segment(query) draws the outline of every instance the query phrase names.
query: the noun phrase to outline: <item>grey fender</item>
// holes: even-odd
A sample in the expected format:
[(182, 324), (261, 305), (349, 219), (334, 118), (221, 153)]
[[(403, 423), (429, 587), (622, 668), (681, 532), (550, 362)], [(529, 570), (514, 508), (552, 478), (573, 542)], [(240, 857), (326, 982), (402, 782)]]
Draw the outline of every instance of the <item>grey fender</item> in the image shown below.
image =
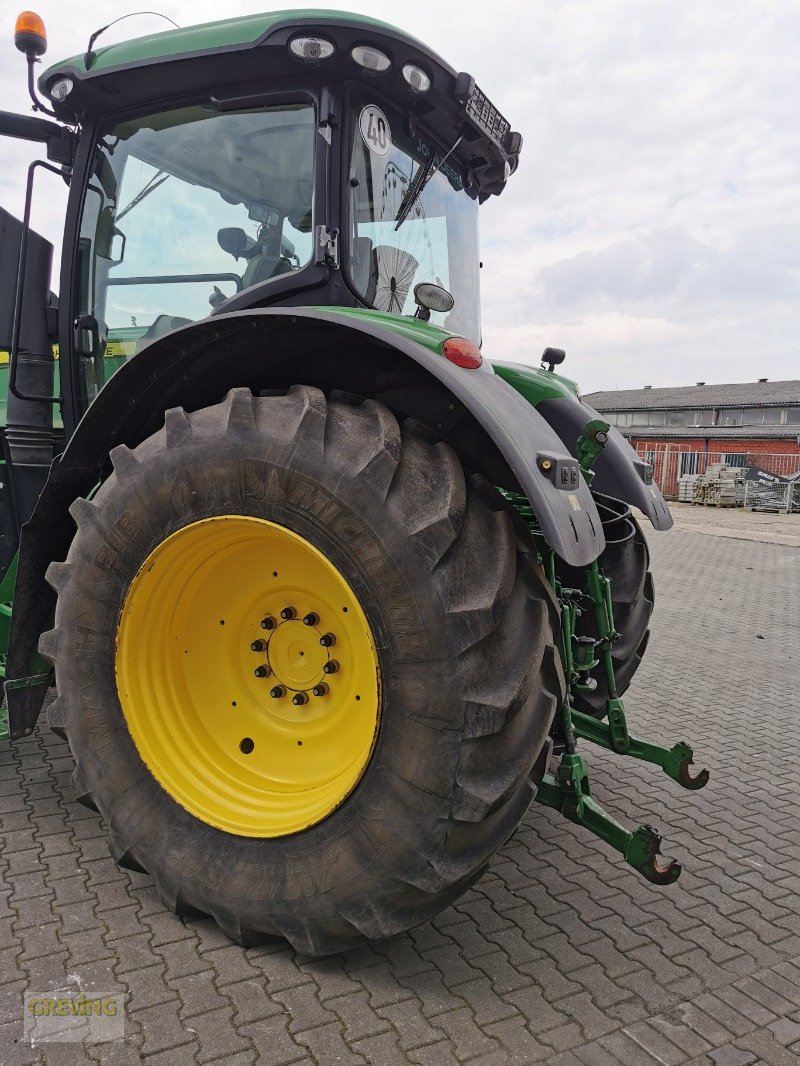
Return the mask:
[(546, 541), (568, 564), (580, 568), (598, 557), (606, 543), (592, 493), (555, 430), (519, 393), (488, 369), (470, 370), (458, 367), (413, 339), (414, 328), (391, 328), (379, 319), (317, 308), (264, 308), (229, 313), (197, 322), (157, 339), (122, 366), (98, 394), (54, 465), (29, 522), (23, 527), (6, 670), (9, 719), (12, 737), (32, 729), (47, 688), (40, 683), (12, 684), (35, 673), (31, 666), (40, 635), (50, 623), (56, 597), (43, 577), (50, 562), (65, 559), (75, 528), (67, 509), (75, 498), (86, 495), (109, 472), (109, 452), (120, 443), (132, 448), (161, 427), (166, 409), (179, 406), (192, 411), (218, 402), (231, 388), (246, 386), (256, 392), (304, 383), (376, 397), (404, 416), (417, 417), (470, 458), (467, 465), (522, 491), (530, 501)]
[[(497, 446), (530, 502), (546, 541), (560, 557), (573, 566), (585, 566), (599, 556), (605, 546), (601, 522), (589, 488), (579, 471), (570, 463), (565, 472), (574, 475), (561, 488), (557, 475), (571, 458), (556, 434), (522, 396), (493, 372), (469, 370), (459, 367), (415, 341), (369, 319), (325, 311), (313, 313), (322, 321), (346, 322), (352, 327), (403, 352), (441, 382), (477, 420)], [(542, 470), (541, 463), (550, 460), (550, 475)]]
[[(667, 530), (674, 524), (668, 506), (659, 488), (652, 483), (652, 467), (639, 456), (615, 426), (611, 427), (606, 445), (594, 465), (595, 475), (592, 485), (596, 490), (619, 499), (643, 512), (657, 530)], [(562, 397), (541, 401), (536, 408), (571, 452), (575, 456), (578, 441), (587, 422), (594, 419), (603, 419), (603, 415), (574, 397)]]

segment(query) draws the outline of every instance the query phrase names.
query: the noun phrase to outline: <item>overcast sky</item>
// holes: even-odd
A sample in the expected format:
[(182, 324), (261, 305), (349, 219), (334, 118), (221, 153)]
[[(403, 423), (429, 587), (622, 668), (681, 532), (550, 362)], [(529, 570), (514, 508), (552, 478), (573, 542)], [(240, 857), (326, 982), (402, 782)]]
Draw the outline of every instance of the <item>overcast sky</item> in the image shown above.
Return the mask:
[[(800, 4), (795, 0), (667, 0), (580, 0), (474, 3), (469, 0), (410, 0), (395, 6), (362, 0), (357, 10), (396, 23), (433, 47), (457, 69), (468, 69), (526, 139), (520, 166), (504, 194), (482, 208), (484, 350), (490, 357), (535, 364), (547, 344), (567, 349), (565, 371), (585, 389), (800, 377)], [(92, 30), (137, 6), (128, 0), (85, 0), (78, 6), (46, 1), (35, 6), (47, 23), (50, 62), (83, 50)], [(13, 49), (13, 10), (5, 3), (0, 89), (4, 109), (27, 111), (24, 58)], [(35, 154), (20, 142), (3, 140), (0, 204), (18, 215), (22, 211), (25, 163)], [(58, 179), (44, 174), (36, 201), (35, 224), (57, 243), (64, 204)], [(220, 6), (207, 0), (161, 0), (160, 9), (183, 26), (218, 18)], [(168, 24), (142, 15), (108, 31), (102, 44), (155, 31)], [(228, 0), (225, 17), (262, 10), (258, 3)]]

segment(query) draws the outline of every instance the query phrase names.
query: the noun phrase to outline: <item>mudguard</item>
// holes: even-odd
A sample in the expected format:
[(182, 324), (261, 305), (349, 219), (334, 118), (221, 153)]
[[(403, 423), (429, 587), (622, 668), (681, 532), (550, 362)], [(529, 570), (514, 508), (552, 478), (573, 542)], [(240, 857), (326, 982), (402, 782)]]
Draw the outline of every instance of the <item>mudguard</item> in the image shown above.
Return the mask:
[[(673, 519), (660, 489), (652, 483), (652, 467), (639, 456), (616, 427), (611, 427), (606, 445), (594, 465), (595, 476), (591, 486), (597, 490), (638, 508), (646, 515), (657, 530), (668, 530), (673, 524)], [(602, 415), (572, 395), (541, 400), (535, 407), (556, 433), (572, 454), (576, 455), (577, 443), (587, 422), (594, 419), (604, 419)]]
[[(597, 558), (605, 546), (604, 536), (592, 495), (578, 468), (573, 465), (562, 443), (543, 418), (510, 386), (486, 367), (483, 371), (465, 370), (408, 336), (414, 327), (403, 329), (403, 321), (391, 316), (362, 315), (332, 309), (308, 312), (323, 321), (344, 322), (364, 333), (403, 352), (445, 385), (476, 419), (500, 450), (532, 506), (545, 539), (558, 555), (574, 566), (584, 566)], [(439, 330), (442, 340), (450, 335)], [(547, 471), (541, 465), (549, 460)]]
[(92, 403), (53, 469), (30, 520), (23, 528), (6, 671), (11, 737), (31, 731), (47, 690), (30, 666), (41, 634), (48, 626), (56, 598), (43, 577), (50, 562), (64, 559), (75, 529), (67, 509), (74, 499), (88, 494), (107, 468), (109, 452), (120, 443), (133, 447), (161, 426), (165, 410), (178, 405), (193, 410), (219, 401), (231, 388), (244, 385), (257, 391), (275, 384), (307, 383), (324, 388), (347, 387), (367, 395), (378, 390), (385, 359), (415, 364), (415, 374), (438, 382), (489, 436), (530, 501), (547, 543), (572, 567), (585, 566), (600, 555), (605, 545), (602, 525), (592, 496), (575, 460), (546, 420), (515, 390), (487, 367), (477, 371), (458, 367), (440, 355), (440, 345), (450, 334), (393, 316), (366, 315), (329, 308), (263, 308), (214, 316), (173, 332), (153, 342), (118, 370)]

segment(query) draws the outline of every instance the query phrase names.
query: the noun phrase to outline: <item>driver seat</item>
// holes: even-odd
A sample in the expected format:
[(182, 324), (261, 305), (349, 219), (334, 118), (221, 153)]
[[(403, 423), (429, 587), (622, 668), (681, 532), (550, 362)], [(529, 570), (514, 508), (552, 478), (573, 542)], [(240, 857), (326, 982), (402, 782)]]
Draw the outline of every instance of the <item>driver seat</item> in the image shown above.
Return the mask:
[(237, 260), (244, 258), (247, 263), (242, 279), (242, 287), (247, 288), (258, 283), (291, 271), (292, 266), (289, 260), (282, 255), (269, 255), (264, 252), (263, 245), (247, 236), (244, 230), (238, 227), (226, 227), (219, 230), (217, 236), (218, 243), (222, 249)]

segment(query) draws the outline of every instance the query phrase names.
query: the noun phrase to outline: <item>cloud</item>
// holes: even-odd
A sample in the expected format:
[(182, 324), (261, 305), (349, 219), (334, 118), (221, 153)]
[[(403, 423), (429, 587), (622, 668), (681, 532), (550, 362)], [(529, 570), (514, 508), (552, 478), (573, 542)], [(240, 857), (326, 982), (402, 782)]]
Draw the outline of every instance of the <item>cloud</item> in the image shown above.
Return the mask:
[(684, 229), (662, 229), (639, 234), (596, 251), (583, 252), (543, 268), (538, 275), (541, 304), (550, 307), (592, 308), (615, 307), (627, 310), (659, 308), (670, 320), (690, 320), (733, 303), (754, 308), (775, 303), (800, 301), (800, 224), (743, 231), (728, 247), (722, 248), (696, 239)]
[[(690, 5), (667, 0), (496, 1), (490, 8), (473, 0), (410, 1), (387, 16), (439, 52), (458, 70), (469, 70), (525, 138), (521, 164), (502, 197), (485, 205), (482, 217), (483, 317), (486, 354), (535, 363), (547, 343), (568, 348), (566, 368), (586, 389), (613, 386), (798, 376), (800, 364), (798, 278), (800, 210), (800, 128), (796, 114), (800, 90), (800, 6), (795, 1), (698, 0)], [(87, 0), (77, 13), (49, 0), (39, 8), (48, 25), (52, 58), (84, 50), (90, 32), (130, 9), (127, 0)], [(0, 172), (0, 203), (19, 214), (29, 147), (5, 141)], [(9, 25), (0, 70), (0, 88), (6, 108), (27, 111), (23, 62), (13, 49)], [(37, 222), (53, 238), (59, 233), (64, 190), (46, 174), (36, 201)], [(208, 0), (170, 0), (163, 12), (183, 25), (218, 18), (219, 8)], [(138, 16), (108, 31), (107, 42), (162, 28), (159, 19)], [(260, 4), (231, 0), (224, 16), (252, 13)], [(386, 18), (385, 4), (359, 0), (363, 14)]]

